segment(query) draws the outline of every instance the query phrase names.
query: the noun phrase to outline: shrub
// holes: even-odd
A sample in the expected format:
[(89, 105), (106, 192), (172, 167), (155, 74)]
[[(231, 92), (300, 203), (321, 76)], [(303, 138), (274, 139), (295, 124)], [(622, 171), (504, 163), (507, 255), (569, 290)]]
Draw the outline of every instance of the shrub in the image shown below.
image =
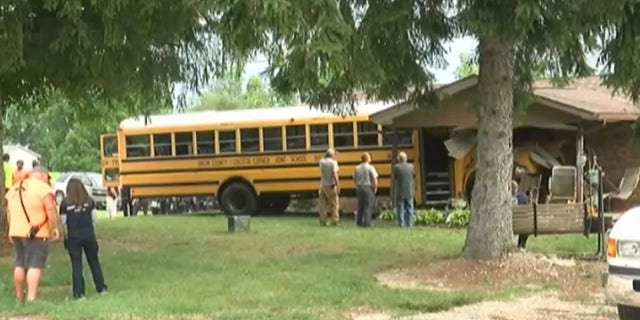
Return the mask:
[(445, 216), (444, 212), (431, 208), (432, 209), (418, 211), (416, 215), (416, 224), (421, 225), (431, 225), (440, 224), (445, 222)]
[(390, 221), (395, 221), (396, 219), (396, 215), (395, 210), (391, 209), (382, 209), (379, 216), (381, 220)]
[(468, 226), (470, 217), (470, 211), (467, 209), (457, 209), (450, 212), (446, 220), (446, 221), (449, 226), (456, 227), (464, 227)]

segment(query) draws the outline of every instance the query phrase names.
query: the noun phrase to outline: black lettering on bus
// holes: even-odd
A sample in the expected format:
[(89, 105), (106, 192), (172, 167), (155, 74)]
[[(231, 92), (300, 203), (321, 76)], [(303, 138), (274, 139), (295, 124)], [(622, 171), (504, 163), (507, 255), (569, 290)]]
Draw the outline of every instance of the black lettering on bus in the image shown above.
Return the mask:
[(307, 156), (305, 155), (300, 155), (296, 156), (291, 156), (291, 162), (294, 163), (306, 163), (307, 161)]
[(262, 165), (271, 163), (270, 162), (270, 158), (266, 157), (260, 157), (256, 158), (253, 158), (252, 160), (253, 164), (257, 164)]
[(284, 156), (280, 156), (276, 157), (274, 162), (277, 164), (287, 163), (286, 162), (286, 157)]

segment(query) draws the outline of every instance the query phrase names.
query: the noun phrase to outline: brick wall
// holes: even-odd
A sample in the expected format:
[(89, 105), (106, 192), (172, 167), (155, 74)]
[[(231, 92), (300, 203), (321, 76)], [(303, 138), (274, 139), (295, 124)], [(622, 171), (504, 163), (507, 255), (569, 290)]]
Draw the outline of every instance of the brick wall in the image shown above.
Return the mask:
[[(598, 162), (603, 168), (605, 174), (604, 193), (611, 191), (619, 185), (620, 181), (624, 174), (625, 169), (636, 166), (640, 166), (640, 147), (633, 144), (633, 130), (630, 123), (625, 123), (621, 124), (610, 124), (600, 129), (585, 136), (585, 147), (589, 155), (596, 154), (598, 158)], [(637, 188), (633, 194), (629, 199), (624, 201), (616, 199), (611, 201), (611, 211), (619, 212), (640, 204), (640, 188)]]

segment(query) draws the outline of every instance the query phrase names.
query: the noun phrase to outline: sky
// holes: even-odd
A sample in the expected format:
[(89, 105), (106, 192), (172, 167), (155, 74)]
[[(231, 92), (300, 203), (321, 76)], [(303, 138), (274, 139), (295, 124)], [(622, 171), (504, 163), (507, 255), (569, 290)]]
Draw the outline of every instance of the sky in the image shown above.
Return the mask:
[[(437, 83), (448, 83), (455, 80), (455, 71), (458, 67), (460, 63), (459, 58), (460, 54), (469, 54), (473, 52), (477, 45), (477, 41), (470, 37), (465, 37), (456, 39), (446, 44), (446, 47), (448, 51), (446, 58), (448, 65), (445, 69), (433, 70), (435, 74)], [(257, 76), (266, 69), (267, 65), (263, 58), (258, 58), (247, 65), (245, 69), (243, 78), (246, 79), (252, 76)]]

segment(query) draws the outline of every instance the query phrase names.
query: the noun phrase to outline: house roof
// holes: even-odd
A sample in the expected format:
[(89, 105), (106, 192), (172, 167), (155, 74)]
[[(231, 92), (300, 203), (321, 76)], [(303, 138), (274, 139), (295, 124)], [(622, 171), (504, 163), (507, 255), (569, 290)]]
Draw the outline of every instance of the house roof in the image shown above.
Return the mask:
[[(547, 79), (534, 82), (534, 93), (536, 102), (547, 106), (576, 116), (586, 121), (634, 121), (640, 117), (640, 108), (633, 103), (631, 99), (618, 94), (613, 94), (612, 90), (606, 87), (599, 76), (577, 78), (564, 87), (554, 87)], [(391, 124), (395, 118), (402, 116), (418, 108), (405, 102), (375, 113), (370, 117), (373, 122), (384, 124)], [(472, 76), (441, 86), (438, 90), (442, 97), (454, 95), (476, 86), (478, 82), (477, 76)]]
[(3, 152), (6, 153), (11, 153), (18, 150), (25, 152), (32, 155), (33, 156), (38, 158), (42, 156), (38, 153), (30, 149), (26, 146), (18, 145), (4, 145), (3, 148)]

